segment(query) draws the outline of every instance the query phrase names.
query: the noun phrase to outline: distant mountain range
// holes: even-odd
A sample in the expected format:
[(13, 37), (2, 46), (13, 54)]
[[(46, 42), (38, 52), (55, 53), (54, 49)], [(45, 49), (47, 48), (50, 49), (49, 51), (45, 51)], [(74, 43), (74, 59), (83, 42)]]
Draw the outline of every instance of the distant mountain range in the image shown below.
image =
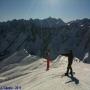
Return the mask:
[(41, 57), (45, 57), (46, 50), (49, 48), (50, 50), (50, 54), (52, 59), (55, 59), (59, 54), (64, 52), (68, 52), (68, 50), (72, 49), (75, 57), (79, 58), (80, 60), (84, 60), (84, 61), (89, 63), (90, 61), (90, 19), (84, 18), (86, 19), (77, 20), (66, 23), (63, 20), (50, 17), (49, 18), (43, 19), (35, 19), (25, 20), (23, 19), (19, 20), (15, 20), (4, 22), (0, 22), (0, 60), (2, 60), (10, 56), (17, 51), (24, 49), (29, 53), (33, 55), (36, 55)]

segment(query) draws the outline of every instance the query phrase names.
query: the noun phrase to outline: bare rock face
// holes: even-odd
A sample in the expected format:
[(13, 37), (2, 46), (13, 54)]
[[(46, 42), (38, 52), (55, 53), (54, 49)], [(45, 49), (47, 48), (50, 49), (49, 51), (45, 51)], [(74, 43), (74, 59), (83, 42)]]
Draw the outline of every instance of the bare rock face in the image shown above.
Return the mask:
[[(89, 63), (90, 61), (90, 26), (90, 19), (85, 19), (73, 21), (66, 23), (61, 20), (62, 19), (58, 19), (52, 18), (51, 17), (46, 19), (41, 20), (37, 19), (23, 20), (14, 20), (5, 22), (1, 22), (0, 25), (0, 60), (2, 60), (10, 56), (17, 51), (24, 49), (28, 51), (28, 53), (32, 54), (33, 55), (37, 55), (44, 58), (46, 50), (49, 48), (50, 50), (50, 54), (52, 59), (55, 59), (60, 53), (64, 52), (68, 52), (68, 50), (72, 49), (75, 57), (79, 58), (79, 59)], [(87, 59), (86, 57), (86, 53), (88, 53)]]

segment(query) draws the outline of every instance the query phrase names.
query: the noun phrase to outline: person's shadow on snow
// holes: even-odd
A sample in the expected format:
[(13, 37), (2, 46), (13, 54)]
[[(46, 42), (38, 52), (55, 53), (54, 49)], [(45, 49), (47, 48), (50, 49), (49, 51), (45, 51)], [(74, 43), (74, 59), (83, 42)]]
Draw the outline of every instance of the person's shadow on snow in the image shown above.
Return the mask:
[(76, 85), (80, 84), (79, 83), (79, 81), (76, 77), (72, 76), (68, 76), (71, 80), (65, 83), (66, 84), (71, 82), (75, 82)]

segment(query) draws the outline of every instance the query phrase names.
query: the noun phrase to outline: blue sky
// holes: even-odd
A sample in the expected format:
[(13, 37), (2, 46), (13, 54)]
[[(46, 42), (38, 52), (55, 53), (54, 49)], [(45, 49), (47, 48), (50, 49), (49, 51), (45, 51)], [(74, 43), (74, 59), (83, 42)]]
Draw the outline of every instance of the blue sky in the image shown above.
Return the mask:
[(72, 20), (84, 18), (90, 18), (90, 0), (0, 0), (0, 21), (5, 21), (15, 19), (23, 19), (38, 18), (42, 18), (40, 19), (46, 18), (50, 16), (56, 18), (60, 18), (66, 22)]

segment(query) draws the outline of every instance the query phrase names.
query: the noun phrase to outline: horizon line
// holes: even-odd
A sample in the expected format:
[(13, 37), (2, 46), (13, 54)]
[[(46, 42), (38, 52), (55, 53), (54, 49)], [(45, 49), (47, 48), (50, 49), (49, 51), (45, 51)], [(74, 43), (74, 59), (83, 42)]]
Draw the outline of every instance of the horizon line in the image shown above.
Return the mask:
[(49, 16), (50, 17), (42, 18), (31, 18), (33, 17), (26, 19), (28, 18), (16, 18), (5, 20), (0, 20), (0, 23), (11, 21), (16, 20), (27, 20), (27, 21), (31, 19), (36, 20), (37, 19), (42, 20), (50, 18), (56, 19), (60, 19), (64, 22), (67, 23), (73, 21), (85, 19), (90, 19), (90, 18), (86, 17), (80, 18), (75, 19), (66, 21), (62, 19), (63, 18)]

